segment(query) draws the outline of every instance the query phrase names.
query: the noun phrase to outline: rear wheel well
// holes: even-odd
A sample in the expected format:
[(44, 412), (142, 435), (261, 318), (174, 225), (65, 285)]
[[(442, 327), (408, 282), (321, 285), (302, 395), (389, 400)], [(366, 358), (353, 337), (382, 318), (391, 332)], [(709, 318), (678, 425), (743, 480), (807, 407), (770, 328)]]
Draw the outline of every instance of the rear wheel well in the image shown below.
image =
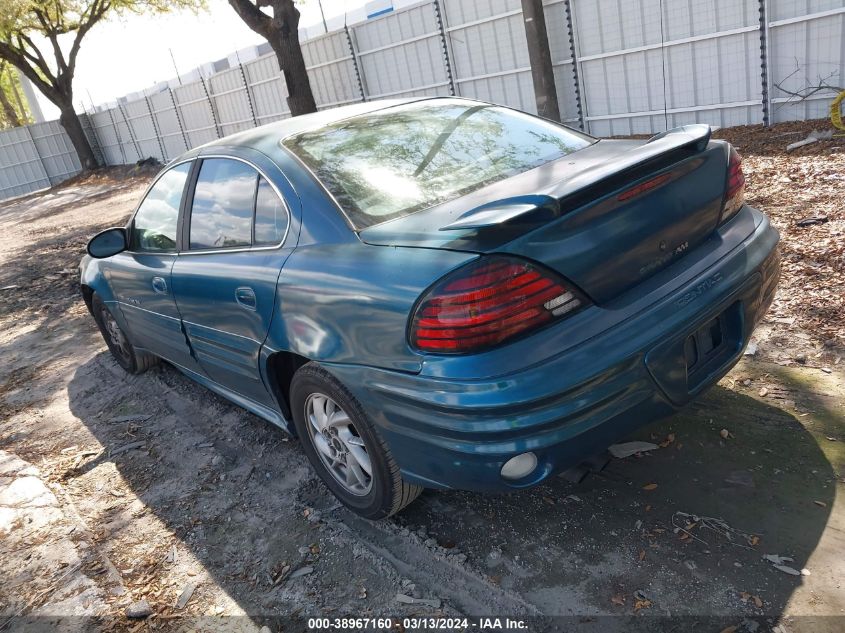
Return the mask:
[[(292, 420), (292, 414), (290, 406), (290, 386), (294, 375), (299, 368), (308, 363), (309, 359), (292, 352), (283, 351), (272, 354), (268, 359), (268, 375), (274, 393), (286, 419)], [(293, 423), (289, 426), (293, 431)]]

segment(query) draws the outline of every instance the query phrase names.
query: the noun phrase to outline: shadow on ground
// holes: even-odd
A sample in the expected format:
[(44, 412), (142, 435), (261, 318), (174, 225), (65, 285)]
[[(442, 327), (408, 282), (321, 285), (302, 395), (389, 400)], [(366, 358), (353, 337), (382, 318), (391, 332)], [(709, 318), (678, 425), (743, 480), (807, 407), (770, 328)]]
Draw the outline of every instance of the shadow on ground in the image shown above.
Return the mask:
[[(718, 386), (682, 412), (644, 428), (636, 438), (671, 443), (650, 454), (616, 461), (578, 485), (557, 478), (532, 490), (501, 496), (431, 491), (393, 520), (374, 525), (356, 518), (338, 504), (312, 474), (297, 445), (278, 430), (204, 390), (166, 366), (139, 377), (125, 377), (106, 354), (99, 354), (78, 368), (68, 385), (70, 409), (108, 451), (66, 473), (68, 485), (85, 486), (86, 477), (111, 463), (139, 502), (113, 504), (91, 519), (102, 527), (102, 539), (132, 595), (160, 599), (153, 588), (142, 586), (152, 567), (166, 565), (171, 546), (181, 550), (248, 615), (256, 619), (289, 614), (395, 614), (398, 608), (392, 597), (410, 580), (424, 597), (442, 599), (446, 608), (475, 616), (517, 611), (527, 615), (568, 616), (584, 630), (628, 630), (665, 621), (648, 616), (704, 616), (712, 626), (774, 626), (805, 577), (779, 571), (761, 556), (772, 553), (793, 559), (783, 564), (801, 571), (825, 531), (835, 492), (835, 473), (814, 438), (791, 413)], [(173, 543), (143, 543), (145, 523), (161, 522)], [(314, 570), (296, 580), (277, 580), (284, 567)], [(107, 497), (109, 491), (82, 488), (76, 494)], [(109, 541), (137, 544), (128, 550), (109, 546)], [(115, 450), (138, 441), (138, 450)], [(825, 630), (817, 621), (809, 631)]]

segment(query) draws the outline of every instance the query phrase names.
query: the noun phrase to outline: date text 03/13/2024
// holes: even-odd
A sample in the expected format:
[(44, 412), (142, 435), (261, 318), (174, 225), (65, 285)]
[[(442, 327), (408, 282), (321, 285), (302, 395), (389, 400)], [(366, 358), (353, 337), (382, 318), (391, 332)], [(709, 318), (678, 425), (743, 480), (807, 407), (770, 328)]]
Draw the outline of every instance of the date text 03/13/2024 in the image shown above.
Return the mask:
[(399, 630), (452, 631), (460, 632), (473, 631), (493, 631), (504, 630), (527, 631), (529, 627), (526, 621), (518, 618), (498, 617), (480, 617), (474, 618), (458, 617), (454, 618), (444, 617), (408, 617), (402, 618), (346, 617), (344, 618), (309, 618), (307, 623), (309, 631), (337, 630), (349, 630), (358, 631), (362, 630), (385, 631)]

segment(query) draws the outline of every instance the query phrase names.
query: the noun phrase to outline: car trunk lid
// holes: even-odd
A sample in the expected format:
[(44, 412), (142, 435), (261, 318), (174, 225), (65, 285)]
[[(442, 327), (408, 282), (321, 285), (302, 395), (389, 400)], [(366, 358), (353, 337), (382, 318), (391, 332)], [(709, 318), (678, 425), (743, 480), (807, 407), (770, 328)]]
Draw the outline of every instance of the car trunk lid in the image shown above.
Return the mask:
[(440, 248), (488, 253), (509, 253), (532, 259), (562, 274), (598, 303), (606, 302), (677, 260), (708, 237), (718, 225), (726, 182), (727, 153), (723, 143), (710, 141), (710, 127), (697, 125), (678, 128), (644, 141), (603, 140), (576, 153), (424, 211), (363, 230), (358, 234), (365, 243), (380, 245)]

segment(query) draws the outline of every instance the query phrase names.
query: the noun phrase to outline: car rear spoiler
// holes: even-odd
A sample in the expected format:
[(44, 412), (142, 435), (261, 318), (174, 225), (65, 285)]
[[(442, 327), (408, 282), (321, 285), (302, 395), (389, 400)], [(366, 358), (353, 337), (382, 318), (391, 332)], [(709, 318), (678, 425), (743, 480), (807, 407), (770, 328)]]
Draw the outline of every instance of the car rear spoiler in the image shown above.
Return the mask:
[(455, 220), (439, 229), (440, 231), (475, 230), (499, 226), (506, 223), (547, 221), (560, 216), (563, 210), (562, 201), (586, 190), (602, 181), (666, 154), (687, 148), (700, 153), (706, 148), (711, 138), (711, 127), (705, 124), (693, 124), (674, 128), (653, 136), (643, 144), (621, 154), (615, 159), (603, 162), (555, 185), (548, 191), (541, 194), (511, 197), (484, 204), (465, 212)]

